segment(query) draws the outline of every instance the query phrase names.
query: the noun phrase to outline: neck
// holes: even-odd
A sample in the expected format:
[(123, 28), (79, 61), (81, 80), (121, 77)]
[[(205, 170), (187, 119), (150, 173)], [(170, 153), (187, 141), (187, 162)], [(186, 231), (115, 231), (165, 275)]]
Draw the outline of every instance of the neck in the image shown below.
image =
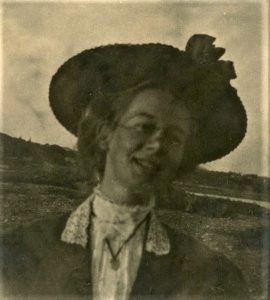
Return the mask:
[(124, 187), (117, 183), (118, 182), (111, 181), (107, 181), (105, 177), (104, 180), (101, 182), (100, 189), (111, 201), (119, 205), (135, 206), (136, 205), (147, 205), (150, 200), (153, 196), (153, 192), (146, 189), (137, 189), (133, 187), (131, 188)]

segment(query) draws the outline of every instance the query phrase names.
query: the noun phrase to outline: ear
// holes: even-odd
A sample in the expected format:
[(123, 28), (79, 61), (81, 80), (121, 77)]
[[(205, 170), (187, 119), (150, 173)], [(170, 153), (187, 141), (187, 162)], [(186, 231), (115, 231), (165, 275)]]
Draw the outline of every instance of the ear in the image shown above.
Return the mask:
[(99, 146), (101, 150), (107, 151), (109, 148), (109, 144), (112, 137), (112, 135), (113, 131), (111, 126), (107, 122), (103, 122), (103, 123), (98, 125), (96, 129), (96, 139)]

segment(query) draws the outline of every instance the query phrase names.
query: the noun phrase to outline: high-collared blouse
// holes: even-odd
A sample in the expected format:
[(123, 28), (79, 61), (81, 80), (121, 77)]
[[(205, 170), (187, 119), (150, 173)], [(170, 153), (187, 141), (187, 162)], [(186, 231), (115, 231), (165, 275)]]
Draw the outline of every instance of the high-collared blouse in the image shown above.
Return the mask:
[[(95, 193), (84, 202), (72, 213), (61, 236), (61, 240), (67, 243), (76, 244), (85, 247), (91, 234), (91, 250), (92, 254), (91, 273), (93, 285), (93, 295), (94, 299), (128, 299), (135, 281), (142, 256), (144, 246), (148, 252), (153, 252), (157, 255), (167, 255), (170, 249), (170, 243), (166, 231), (161, 224), (155, 214), (154, 209), (154, 200), (152, 199), (143, 206), (133, 206), (117, 205), (109, 201), (101, 193), (97, 189)], [(111, 263), (114, 258), (119, 262), (119, 267), (115, 269)]]

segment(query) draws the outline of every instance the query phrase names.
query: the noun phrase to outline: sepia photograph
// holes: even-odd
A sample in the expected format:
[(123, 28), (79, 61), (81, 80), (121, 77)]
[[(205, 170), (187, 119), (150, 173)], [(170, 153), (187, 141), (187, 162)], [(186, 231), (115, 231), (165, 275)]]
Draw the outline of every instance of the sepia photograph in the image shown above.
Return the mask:
[(242, 300), (270, 300), (270, 203), (269, 108), (268, 89), (269, 71), (268, 1), (233, 0), (167, 1), (152, 0), (24, 1), (1, 1), (1, 23), (2, 29), (1, 52), (0, 171), (0, 299), (20, 299), (167, 300)]

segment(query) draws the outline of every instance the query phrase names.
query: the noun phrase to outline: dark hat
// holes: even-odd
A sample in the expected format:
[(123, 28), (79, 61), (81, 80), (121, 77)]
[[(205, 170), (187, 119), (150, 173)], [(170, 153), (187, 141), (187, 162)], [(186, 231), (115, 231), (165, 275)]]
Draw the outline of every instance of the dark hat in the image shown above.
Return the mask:
[(235, 88), (230, 85), (230, 80), (236, 78), (236, 76), (232, 62), (218, 60), (224, 53), (226, 49), (214, 47), (215, 38), (204, 34), (196, 34), (190, 38), (184, 51), (168, 45), (152, 43), (148, 44), (117, 44), (104, 46), (86, 50), (72, 57), (61, 66), (52, 78), (49, 93), (50, 105), (58, 121), (72, 134), (77, 135), (79, 122), (86, 108), (96, 96), (102, 95), (104, 97), (122, 92), (147, 81), (152, 81), (163, 86), (170, 86), (176, 93), (183, 94), (190, 99), (187, 106), (198, 122), (196, 138), (193, 142), (189, 160), (196, 164), (207, 162), (220, 158), (235, 149), (241, 142), (246, 132), (247, 122), (245, 110)]

